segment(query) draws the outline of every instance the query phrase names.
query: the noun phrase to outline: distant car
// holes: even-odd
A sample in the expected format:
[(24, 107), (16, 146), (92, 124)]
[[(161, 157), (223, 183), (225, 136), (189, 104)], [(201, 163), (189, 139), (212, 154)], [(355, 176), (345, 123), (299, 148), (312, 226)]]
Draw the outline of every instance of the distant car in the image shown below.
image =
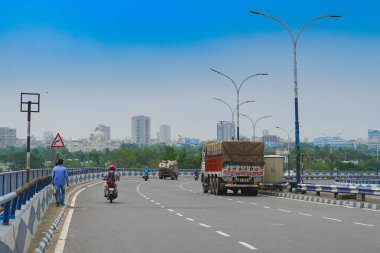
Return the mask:
[(290, 170), (288, 174), (288, 171), (285, 171), (284, 176), (286, 177), (290, 177), (288, 176), (292, 177), (296, 176), (296, 173), (292, 170)]

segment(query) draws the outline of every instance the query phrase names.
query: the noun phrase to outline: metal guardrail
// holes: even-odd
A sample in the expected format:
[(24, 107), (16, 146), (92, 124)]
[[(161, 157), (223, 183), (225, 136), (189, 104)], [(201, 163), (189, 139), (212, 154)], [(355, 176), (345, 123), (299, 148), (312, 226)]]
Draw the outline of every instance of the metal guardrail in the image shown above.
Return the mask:
[(51, 183), (51, 175), (31, 180), (30, 182), (10, 193), (5, 194), (5, 195), (0, 197), (0, 204), (2, 207), (2, 216), (0, 216), (0, 220), (3, 219), (3, 225), (9, 225), (9, 220), (15, 218), (16, 210), (21, 210), (22, 205), (25, 205), (27, 201), (31, 199), (34, 195), (40, 191), (45, 187)]
[[(20, 171), (4, 172), (0, 173), (0, 196), (2, 196), (6, 194), (14, 191), (25, 184), (26, 182), (26, 170), (18, 170)], [(46, 176), (51, 175), (52, 170), (50, 169), (34, 169), (30, 171), (30, 180), (31, 180)]]
[[(302, 178), (307, 180), (310, 179), (348, 179), (369, 178), (373, 179), (377, 178), (377, 173), (372, 171), (344, 171), (346, 172), (336, 171), (331, 172), (329, 171), (306, 171), (302, 173)], [(295, 179), (295, 175), (293, 176), (286, 176), (285, 171), (284, 175), (284, 179), (288, 180), (291, 179)]]
[(359, 186), (363, 186), (376, 187), (380, 187), (380, 179), (366, 179), (360, 178), (362, 179), (352, 179), (336, 180), (336, 184), (338, 185), (342, 185)]
[(380, 196), (380, 187), (355, 186), (333, 185), (326, 185), (306, 184), (298, 184), (297, 186), (297, 190), (304, 192), (310, 191), (315, 192), (316, 192), (318, 196), (322, 192), (333, 193), (335, 198), (337, 198), (338, 194), (360, 194), (362, 198), (362, 200), (365, 200), (365, 195), (373, 195)]

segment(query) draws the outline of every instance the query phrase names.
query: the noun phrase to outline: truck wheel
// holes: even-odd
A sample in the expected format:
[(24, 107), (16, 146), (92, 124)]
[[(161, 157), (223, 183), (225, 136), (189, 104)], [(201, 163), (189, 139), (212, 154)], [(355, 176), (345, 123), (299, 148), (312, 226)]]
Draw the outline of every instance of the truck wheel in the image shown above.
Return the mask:
[(210, 178), (210, 193), (213, 194), (214, 194), (214, 182), (213, 178)]
[(159, 177), (159, 179), (163, 179), (163, 177)]
[(257, 196), (258, 194), (258, 190), (252, 190), (252, 196)]
[(232, 189), (234, 195), (236, 195), (238, 193), (239, 189), (234, 189), (236, 188)]
[(208, 185), (207, 187), (205, 182), (203, 182), (202, 185), (203, 189), (203, 193), (208, 193), (209, 189), (208, 190)]
[(219, 178), (217, 178), (216, 181), (216, 195), (223, 195), (224, 190), (221, 188), (221, 181), (223, 181)]
[(213, 183), (214, 190), (213, 194), (216, 195), (217, 195), (217, 178), (214, 178)]

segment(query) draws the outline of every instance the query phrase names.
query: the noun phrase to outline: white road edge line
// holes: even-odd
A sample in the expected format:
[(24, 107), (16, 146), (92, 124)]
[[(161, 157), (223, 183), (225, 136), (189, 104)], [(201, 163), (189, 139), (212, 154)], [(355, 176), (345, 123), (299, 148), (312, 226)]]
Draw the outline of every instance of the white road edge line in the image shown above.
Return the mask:
[(180, 213), (177, 213), (175, 214), (181, 217), (184, 216)]
[(264, 208), (269, 209), (271, 207), (265, 206), (263, 206)]
[(156, 205), (160, 205), (161, 204), (157, 202)]
[(303, 213), (297, 213), (300, 215), (307, 216), (311, 217), (313, 215), (309, 214)]
[(253, 203), (249, 203), (252, 205), (258, 206), (257, 205), (259, 204)]
[(186, 220), (193, 221), (195, 220), (191, 218), (186, 218)]
[(168, 211), (173, 212), (175, 211), (171, 209), (167, 209)]
[(207, 228), (210, 228), (211, 226), (201, 223), (198, 223), (199, 225)]
[[(63, 226), (58, 240), (55, 248), (54, 253), (61, 253), (64, 251), (65, 241), (66, 243), (69, 228), (73, 214), (74, 210), (72, 207), (68, 212), (65, 222)], [(70, 206), (73, 207), (75, 206), (76, 199), (79, 193), (86, 189), (84, 188), (81, 189), (75, 193), (72, 199)]]
[(343, 221), (338, 219), (333, 218), (325, 217), (321, 217), (324, 219), (331, 220), (339, 222)]
[(226, 237), (230, 237), (231, 236), (225, 233), (220, 231), (217, 231), (215, 232), (221, 235)]
[(237, 242), (240, 244), (252, 250), (256, 250), (258, 249), (249, 244), (244, 242)]
[(359, 225), (371, 227), (374, 227), (374, 225), (370, 224), (366, 224), (357, 222), (353, 222), (354, 224)]
[(276, 209), (279, 211), (290, 213), (291, 211), (283, 209)]

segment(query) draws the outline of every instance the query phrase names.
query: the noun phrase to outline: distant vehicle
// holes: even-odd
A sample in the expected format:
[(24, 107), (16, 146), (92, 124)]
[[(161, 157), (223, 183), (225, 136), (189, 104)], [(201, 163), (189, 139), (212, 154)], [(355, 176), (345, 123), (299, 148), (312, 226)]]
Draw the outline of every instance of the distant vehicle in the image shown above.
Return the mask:
[(211, 194), (218, 195), (225, 195), (229, 189), (236, 193), (240, 190), (242, 195), (257, 195), (260, 184), (262, 182), (264, 161), (264, 142), (238, 141), (214, 141), (206, 144), (202, 157), (202, 170), (201, 179), (204, 194), (210, 191)]
[(292, 170), (288, 171), (290, 172), (286, 171), (285, 170), (284, 176), (287, 177), (295, 177), (296, 175), (296, 173)]
[(172, 179), (170, 180), (178, 179), (178, 165), (176, 160), (170, 161), (172, 160), (164, 160), (159, 163), (159, 179), (166, 179), (164, 178), (169, 177)]

